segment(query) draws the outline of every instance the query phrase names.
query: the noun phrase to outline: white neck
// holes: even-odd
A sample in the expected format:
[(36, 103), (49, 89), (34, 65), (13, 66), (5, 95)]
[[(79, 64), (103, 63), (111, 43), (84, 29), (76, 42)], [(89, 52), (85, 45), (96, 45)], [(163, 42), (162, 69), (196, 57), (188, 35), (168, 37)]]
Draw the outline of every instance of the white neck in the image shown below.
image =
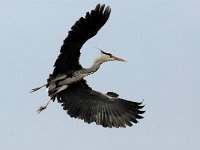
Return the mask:
[(100, 67), (100, 66), (104, 61), (100, 59), (98, 58), (100, 57), (97, 57), (91, 67), (87, 68), (87, 72), (91, 74), (92, 73), (96, 72)]

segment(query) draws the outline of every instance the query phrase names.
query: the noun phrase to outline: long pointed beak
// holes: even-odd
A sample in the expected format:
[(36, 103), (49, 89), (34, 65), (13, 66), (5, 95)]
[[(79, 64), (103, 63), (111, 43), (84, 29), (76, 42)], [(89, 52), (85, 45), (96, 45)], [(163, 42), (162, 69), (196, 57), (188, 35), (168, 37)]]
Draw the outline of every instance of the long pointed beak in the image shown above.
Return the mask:
[(112, 56), (116, 61), (127, 62), (127, 61), (121, 58), (120, 58), (113, 56)]

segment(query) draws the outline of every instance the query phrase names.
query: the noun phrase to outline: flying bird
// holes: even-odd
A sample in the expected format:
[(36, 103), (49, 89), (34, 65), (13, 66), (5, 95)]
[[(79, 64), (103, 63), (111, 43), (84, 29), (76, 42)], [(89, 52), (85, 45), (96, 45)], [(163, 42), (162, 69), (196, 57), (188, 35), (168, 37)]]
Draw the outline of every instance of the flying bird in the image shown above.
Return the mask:
[(105, 7), (105, 3), (104, 5), (98, 4), (95, 9), (90, 12), (87, 12), (85, 17), (81, 17), (72, 27), (62, 45), (60, 51), (60, 53), (54, 65), (54, 69), (52, 74), (50, 74), (46, 84), (40, 87), (32, 89), (31, 93), (34, 92), (45, 86), (48, 90), (49, 101), (45, 105), (40, 107), (37, 111), (39, 113), (46, 108), (50, 101), (55, 101), (55, 98), (61, 104), (63, 108), (71, 117), (81, 119), (85, 121), (83, 122), (90, 123), (94, 122), (98, 125), (102, 125), (104, 127), (117, 127), (115, 128), (130, 126), (138, 122), (138, 119), (144, 118), (141, 116), (145, 111), (140, 110), (144, 107), (141, 102), (135, 102), (126, 100), (118, 97), (120, 96), (113, 92), (102, 93), (94, 90), (86, 83), (85, 77), (94, 73), (98, 70), (102, 63), (112, 61), (125, 62), (125, 60), (121, 58), (115, 56), (102, 50), (100, 55), (96, 58), (93, 64), (88, 68), (83, 68), (79, 62), (80, 54), (80, 50), (83, 45), (87, 40), (96, 35), (101, 28), (107, 21), (109, 17), (111, 12), (111, 8), (109, 6)]

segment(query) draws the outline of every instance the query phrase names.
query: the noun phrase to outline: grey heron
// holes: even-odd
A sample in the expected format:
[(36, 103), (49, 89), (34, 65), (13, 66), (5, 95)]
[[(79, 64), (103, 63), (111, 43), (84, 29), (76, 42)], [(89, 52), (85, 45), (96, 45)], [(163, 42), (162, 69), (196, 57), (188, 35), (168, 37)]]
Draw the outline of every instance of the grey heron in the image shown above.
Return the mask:
[(115, 128), (130, 126), (138, 122), (138, 119), (144, 118), (141, 116), (145, 111), (140, 110), (144, 107), (141, 102), (135, 102), (126, 100), (118, 97), (120, 96), (113, 92), (102, 93), (94, 90), (86, 83), (85, 77), (97, 71), (102, 63), (109, 61), (117, 61), (124, 62), (125, 60), (108, 53), (101, 50), (101, 54), (97, 57), (91, 67), (87, 68), (83, 68), (79, 62), (80, 50), (84, 43), (89, 39), (97, 34), (100, 29), (107, 21), (110, 15), (111, 9), (109, 6), (102, 5), (98, 4), (92, 12), (87, 12), (85, 18), (81, 17), (71, 28), (62, 46), (61, 45), (60, 53), (54, 65), (54, 69), (52, 74), (50, 74), (46, 84), (40, 87), (34, 89), (30, 92), (34, 92), (45, 86), (48, 88), (49, 101), (45, 106), (41, 106), (38, 110), (38, 113), (46, 108), (50, 101), (55, 101), (55, 98), (61, 104), (64, 110), (66, 110), (70, 117), (81, 119), (88, 123), (96, 122), (97, 125), (101, 125), (104, 127), (117, 127)]

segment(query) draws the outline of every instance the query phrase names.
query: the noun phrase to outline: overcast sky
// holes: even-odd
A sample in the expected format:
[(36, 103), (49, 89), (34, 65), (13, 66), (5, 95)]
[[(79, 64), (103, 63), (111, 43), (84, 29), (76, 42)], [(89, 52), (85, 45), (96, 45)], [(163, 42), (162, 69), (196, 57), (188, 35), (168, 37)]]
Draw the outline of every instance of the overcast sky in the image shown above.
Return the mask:
[[(1, 101), (0, 108), (0, 150), (67, 150), (97, 150), (108, 149), (123, 150), (200, 150), (200, 108), (200, 12), (200, 1), (184, 0), (134, 0), (126, 1), (104, 0), (100, 1), (94, 0), (12, 0), (0, 0), (0, 63), (1, 67), (0, 76)], [(86, 78), (92, 88), (103, 92), (112, 91), (117, 93), (123, 98), (140, 102), (144, 99), (145, 109), (144, 119), (140, 120), (139, 124), (123, 129), (111, 129), (93, 124), (87, 124), (80, 120), (70, 118), (57, 102), (50, 103), (49, 108), (37, 116), (36, 109), (47, 101), (48, 97), (45, 89), (32, 94), (29, 93), (30, 89), (43, 84), (53, 69), (53, 64), (59, 53), (60, 47), (70, 28), (76, 21), (88, 11), (92, 10), (99, 2), (104, 3), (112, 8), (112, 12), (108, 21), (95, 37), (89, 40), (82, 48), (81, 62), (85, 68), (90, 66), (99, 53), (95, 46), (127, 60), (126, 63), (109, 62), (102, 65), (96, 73)]]

